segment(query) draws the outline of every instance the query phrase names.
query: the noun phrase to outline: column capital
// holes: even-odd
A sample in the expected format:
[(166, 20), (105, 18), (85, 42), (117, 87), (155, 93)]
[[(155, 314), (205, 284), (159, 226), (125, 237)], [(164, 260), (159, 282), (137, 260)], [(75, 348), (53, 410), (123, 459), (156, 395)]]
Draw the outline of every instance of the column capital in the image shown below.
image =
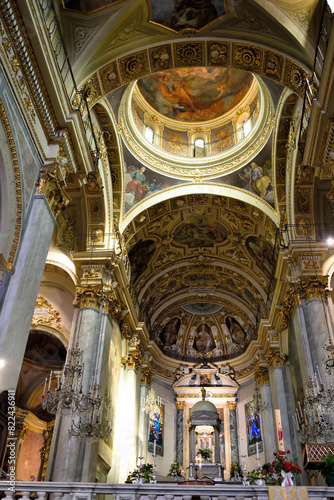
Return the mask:
[(260, 387), (264, 384), (269, 384), (269, 373), (267, 368), (265, 367), (260, 367), (256, 370), (255, 375), (255, 379), (257, 383), (258, 387)]
[(80, 308), (87, 307), (91, 307), (99, 310), (102, 305), (102, 312), (108, 313), (111, 318), (117, 316), (121, 313), (121, 308), (118, 301), (115, 293), (112, 286), (103, 284), (98, 284), (96, 285), (89, 285), (85, 286), (79, 285), (76, 288), (76, 296), (74, 302), (74, 306)]
[(177, 401), (176, 400), (175, 405), (178, 411), (179, 410), (184, 410), (185, 406), (185, 401)]
[(282, 366), (282, 364), (285, 366), (287, 358), (286, 356), (280, 354), (280, 353), (279, 349), (269, 347), (266, 352), (265, 354), (265, 358), (268, 366), (272, 367), (277, 366)]
[(227, 404), (228, 409), (231, 410), (236, 410), (237, 404), (237, 402), (235, 401), (228, 401)]
[(304, 293), (305, 299), (307, 301), (316, 298), (327, 299), (328, 289), (327, 291), (328, 281), (328, 276), (319, 276), (317, 277), (313, 276), (306, 280), (302, 280), (301, 286)]

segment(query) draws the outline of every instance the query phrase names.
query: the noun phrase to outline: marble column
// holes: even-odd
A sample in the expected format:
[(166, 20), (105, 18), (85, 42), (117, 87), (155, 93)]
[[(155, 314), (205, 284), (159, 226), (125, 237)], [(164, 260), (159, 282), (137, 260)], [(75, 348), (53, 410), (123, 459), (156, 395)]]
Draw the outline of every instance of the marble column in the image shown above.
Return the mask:
[(184, 466), (184, 415), (185, 401), (178, 401), (175, 403), (176, 407), (176, 430), (175, 434), (176, 461), (178, 461), (181, 466)]
[(273, 415), (273, 411), (270, 388), (269, 381), (269, 375), (267, 367), (261, 367), (255, 372), (255, 377), (257, 384), (259, 388), (259, 393), (262, 398), (262, 400), (264, 407), (261, 411), (261, 417), (262, 427), (264, 446), (265, 458), (265, 462), (271, 462), (273, 458), (272, 452), (276, 449), (275, 428), (274, 420)]
[(132, 471), (138, 463), (138, 458), (140, 451), (140, 443), (138, 431), (138, 423), (140, 407), (139, 400), (141, 379), (138, 370), (143, 358), (139, 346), (140, 342), (137, 336), (132, 336), (129, 340), (129, 347), (127, 355), (121, 359), (124, 369), (122, 372), (121, 383), (118, 396), (117, 413), (114, 436), (113, 456), (112, 461), (113, 465), (110, 476), (110, 481), (115, 483), (124, 482), (126, 479), (128, 471)]
[[(297, 443), (295, 438), (292, 418), (291, 403), (291, 397), (292, 391), (290, 374), (288, 369), (284, 364), (284, 360), (281, 356), (278, 349), (272, 349), (267, 351), (266, 356), (269, 366), (269, 376), (271, 395), (274, 408), (280, 410), (281, 420), (280, 424), (283, 434), (283, 440), (285, 449), (290, 449), (293, 456), (298, 456), (298, 450)], [(275, 451), (279, 450), (278, 430), (275, 422), (274, 426), (275, 432)]]
[(329, 318), (329, 314), (327, 300), (325, 297), (324, 286), (319, 285), (316, 287), (311, 279), (306, 288), (305, 302), (306, 312), (307, 310), (306, 319), (309, 327), (307, 328), (309, 345), (312, 356), (312, 365), (313, 373), (309, 374), (311, 376), (316, 373), (320, 378), (321, 382), (328, 387), (330, 382), (325, 373), (323, 361), (326, 357), (326, 353), (324, 346), (332, 338), (331, 333), (331, 323)]
[[(5, 363), (1, 370), (0, 383), (0, 393), (5, 390), (15, 390), (17, 385), (36, 301), (52, 236), (56, 222), (49, 205), (44, 195), (35, 195), (26, 226), (22, 231), (19, 248), (14, 265), (16, 270), (11, 277), (5, 295), (0, 314), (0, 357)], [(6, 363), (10, 359), (11, 363)]]
[[(90, 385), (95, 382), (100, 386), (100, 395), (104, 397), (107, 378), (107, 369), (112, 326), (108, 313), (109, 301), (103, 285), (90, 285), (77, 288), (77, 304), (80, 308), (76, 316), (69, 349), (74, 348), (78, 343), (78, 347), (82, 352), (82, 362), (84, 366), (82, 382), (82, 389), (84, 394), (88, 394)], [(52, 443), (49, 464), (47, 475), (48, 480), (57, 481), (94, 481), (98, 449), (98, 442), (93, 442), (86, 440), (80, 440), (75, 436), (70, 436), (68, 432), (72, 423), (72, 415), (58, 414), (56, 418), (54, 436)]]
[(236, 409), (237, 403), (235, 402), (227, 402), (229, 413), (229, 429), (230, 441), (231, 459), (231, 463), (239, 462), (238, 442), (237, 429)]

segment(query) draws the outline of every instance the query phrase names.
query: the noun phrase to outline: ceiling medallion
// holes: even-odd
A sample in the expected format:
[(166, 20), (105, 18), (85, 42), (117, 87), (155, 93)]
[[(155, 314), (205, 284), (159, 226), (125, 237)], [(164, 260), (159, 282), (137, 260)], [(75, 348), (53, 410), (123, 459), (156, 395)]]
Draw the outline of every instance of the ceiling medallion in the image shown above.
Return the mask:
[[(260, 78), (253, 75), (257, 85), (261, 103), (258, 116), (250, 133), (239, 143), (223, 152), (209, 156), (194, 157), (186, 156), (178, 156), (154, 146), (144, 138), (138, 127), (133, 116), (132, 101), (136, 88), (136, 83), (130, 84), (124, 94), (120, 108), (120, 120), (122, 135), (128, 148), (143, 164), (157, 172), (182, 179), (193, 180), (195, 177), (198, 181), (213, 179), (231, 173), (250, 162), (253, 157), (265, 146), (272, 130), (273, 106), (269, 91)], [(220, 118), (216, 117), (208, 122), (181, 122), (166, 117), (169, 124), (174, 122), (179, 127), (188, 129), (182, 134), (202, 134), (198, 130), (204, 130), (210, 137), (211, 127), (217, 130)], [(152, 121), (158, 128), (165, 127), (160, 118), (165, 118), (156, 112), (159, 118)], [(234, 108), (233, 114), (239, 111)], [(223, 115), (222, 120), (227, 122)], [(232, 111), (226, 113), (231, 115)]]

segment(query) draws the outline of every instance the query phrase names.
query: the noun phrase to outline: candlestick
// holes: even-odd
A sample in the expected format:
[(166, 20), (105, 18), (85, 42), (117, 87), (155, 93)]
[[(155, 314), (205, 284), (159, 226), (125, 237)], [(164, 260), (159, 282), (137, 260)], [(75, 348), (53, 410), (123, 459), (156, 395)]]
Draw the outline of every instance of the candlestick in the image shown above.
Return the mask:
[(241, 440), (241, 444), (242, 456), (244, 456), (244, 443), (242, 438)]
[(256, 457), (258, 461), (259, 459), (259, 453), (258, 442), (256, 442)]
[(156, 438), (154, 441), (153, 455), (156, 455)]

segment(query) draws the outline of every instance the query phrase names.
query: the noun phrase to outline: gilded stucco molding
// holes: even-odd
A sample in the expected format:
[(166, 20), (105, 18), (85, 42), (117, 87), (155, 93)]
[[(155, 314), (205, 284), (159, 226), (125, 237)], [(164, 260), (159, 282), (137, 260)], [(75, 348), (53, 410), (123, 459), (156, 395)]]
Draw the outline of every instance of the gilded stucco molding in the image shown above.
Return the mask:
[(238, 403), (234, 401), (234, 402), (227, 401), (227, 406), (230, 411), (232, 410), (236, 410), (237, 404)]
[(151, 363), (152, 356), (148, 355), (149, 354), (144, 354), (142, 359), (141, 378), (141, 385), (144, 385), (150, 388), (154, 378), (154, 374), (153, 369)]
[(131, 369), (137, 371), (142, 362), (143, 357), (140, 348), (140, 339), (136, 336), (132, 336), (128, 342), (128, 352), (127, 356), (122, 358), (122, 364), (124, 368)]
[(269, 384), (269, 373), (267, 368), (265, 367), (260, 367), (256, 370), (255, 375), (255, 379), (257, 383), (257, 384), (260, 388), (263, 384)]
[(278, 349), (269, 347), (266, 352), (265, 354), (265, 358), (268, 366), (271, 367), (275, 367), (282, 366), (282, 364), (285, 366), (287, 360), (286, 356), (282, 355)]
[(41, 326), (53, 326), (60, 332), (62, 332), (61, 321), (60, 313), (54, 309), (50, 303), (42, 296), (38, 296), (37, 298), (35, 307), (31, 324), (32, 329), (33, 328)]
[(185, 406), (185, 401), (176, 401), (175, 404), (177, 410), (184, 410)]
[(305, 300), (308, 301), (315, 298), (326, 299), (328, 294), (327, 285), (328, 287), (328, 276), (320, 276), (318, 277), (314, 277), (307, 280), (303, 280), (301, 284), (302, 290), (304, 292)]
[(13, 264), (17, 249), (18, 245), (21, 227), (22, 215), (22, 199), (21, 182), (19, 164), (17, 155), (15, 145), (14, 139), (6, 112), (1, 99), (0, 100), (0, 116), (6, 133), (11, 154), (12, 162), (14, 173), (15, 180), (16, 200), (16, 209), (15, 226), (13, 239), (9, 255), (7, 260), (9, 264)]

